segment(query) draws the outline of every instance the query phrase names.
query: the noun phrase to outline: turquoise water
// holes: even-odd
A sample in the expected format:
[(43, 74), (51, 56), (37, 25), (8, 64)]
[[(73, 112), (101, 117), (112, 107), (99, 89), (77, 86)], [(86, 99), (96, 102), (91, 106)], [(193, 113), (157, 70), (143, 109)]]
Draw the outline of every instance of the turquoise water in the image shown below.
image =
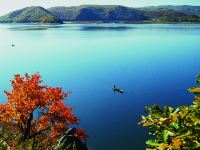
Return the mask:
[[(82, 25), (78, 24), (54, 25), (46, 25), (0, 24), (0, 102), (4, 103), (6, 99), (3, 90), (10, 90), (10, 81), (16, 73), (24, 74), (25, 72), (32, 73), (39, 72), (42, 76), (45, 84), (52, 86), (59, 86), (68, 91), (72, 91), (66, 102), (75, 108), (74, 113), (81, 118), (80, 126), (86, 129), (91, 138), (87, 141), (89, 146), (92, 150), (141, 150), (145, 148), (145, 141), (147, 137), (145, 128), (138, 126), (137, 123), (140, 119), (140, 114), (144, 114), (144, 106), (156, 104), (176, 106), (190, 104), (192, 100), (192, 95), (186, 90), (190, 87), (195, 86), (195, 75), (200, 73), (200, 61), (199, 57), (200, 47), (200, 25), (155, 25), (151, 24), (147, 25), (99, 24)], [(125, 90), (125, 94), (113, 93), (112, 88), (113, 84)], [(14, 47), (10, 46), (15, 43)]]

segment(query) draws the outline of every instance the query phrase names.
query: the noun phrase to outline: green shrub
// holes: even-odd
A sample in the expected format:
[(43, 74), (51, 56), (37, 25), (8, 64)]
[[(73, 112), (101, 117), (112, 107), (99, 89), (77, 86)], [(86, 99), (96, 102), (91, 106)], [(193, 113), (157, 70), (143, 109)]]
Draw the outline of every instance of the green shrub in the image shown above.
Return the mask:
[(145, 126), (149, 128), (149, 134), (152, 134), (155, 139), (151, 139), (146, 142), (147, 149), (151, 149), (166, 150), (170, 149), (177, 150), (183, 149), (187, 150), (189, 149), (193, 150), (196, 149), (200, 149), (200, 77), (198, 74), (196, 82), (198, 86), (197, 87), (189, 88), (189, 92), (193, 93), (194, 95), (195, 100), (194, 100), (192, 105), (188, 106), (182, 106), (175, 108), (168, 106), (166, 106), (162, 107), (158, 105), (154, 105), (151, 107), (146, 107), (146, 116), (142, 115), (142, 120), (137, 124)]

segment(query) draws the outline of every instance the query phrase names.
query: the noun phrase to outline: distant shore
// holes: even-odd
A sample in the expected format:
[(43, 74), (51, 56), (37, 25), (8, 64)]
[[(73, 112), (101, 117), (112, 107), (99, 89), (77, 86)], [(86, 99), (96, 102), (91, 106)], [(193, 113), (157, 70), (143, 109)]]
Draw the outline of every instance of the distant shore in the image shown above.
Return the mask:
[(71, 24), (200, 24), (200, 22), (177, 22), (161, 21), (158, 22), (154, 21), (63, 21), (63, 23), (62, 24), (58, 23), (45, 23), (39, 22), (31, 23), (27, 23), (13, 22), (7, 23), (9, 22), (0, 22), (0, 24), (17, 24), (38, 25), (38, 24), (45, 25), (56, 25)]
[(64, 21), (63, 24), (107, 24), (105, 23), (112, 24), (200, 24), (200, 22), (174, 22), (162, 21), (158, 22), (152, 21)]

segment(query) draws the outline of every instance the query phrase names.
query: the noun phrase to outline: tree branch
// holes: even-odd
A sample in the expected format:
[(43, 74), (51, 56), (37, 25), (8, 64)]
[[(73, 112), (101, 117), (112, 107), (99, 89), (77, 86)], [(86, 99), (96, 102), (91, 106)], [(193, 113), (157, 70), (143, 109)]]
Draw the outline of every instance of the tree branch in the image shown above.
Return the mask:
[(29, 136), (29, 139), (33, 138), (45, 131), (51, 128), (49, 127), (46, 128), (41, 130), (37, 132), (32, 134), (32, 135)]

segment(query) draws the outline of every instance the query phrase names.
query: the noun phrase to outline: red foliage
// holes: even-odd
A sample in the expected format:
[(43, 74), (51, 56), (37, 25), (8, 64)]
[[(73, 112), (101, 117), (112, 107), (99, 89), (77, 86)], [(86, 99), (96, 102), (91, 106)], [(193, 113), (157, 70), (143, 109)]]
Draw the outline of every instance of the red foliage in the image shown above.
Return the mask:
[[(26, 73), (23, 77), (17, 74), (11, 82), (12, 90), (11, 92), (5, 91), (5, 93), (7, 96), (7, 104), (0, 104), (0, 121), (6, 123), (11, 123), (20, 129), (22, 135), (22, 139), (24, 140), (39, 136), (39, 135), (44, 134), (49, 136), (51, 141), (54, 141), (66, 131), (70, 125), (76, 124), (79, 120), (72, 112), (72, 108), (64, 104), (63, 101), (68, 96), (69, 92), (63, 92), (61, 88), (58, 87), (54, 88), (42, 85), (41, 84), (42, 80), (40, 74), (34, 74), (30, 76)], [(78, 130), (77, 135), (80, 139), (86, 138), (85, 134), (83, 130)]]
[(89, 136), (85, 134), (85, 133), (84, 129), (80, 128), (76, 129), (76, 130), (74, 134), (75, 137), (79, 139), (85, 139), (89, 138)]

